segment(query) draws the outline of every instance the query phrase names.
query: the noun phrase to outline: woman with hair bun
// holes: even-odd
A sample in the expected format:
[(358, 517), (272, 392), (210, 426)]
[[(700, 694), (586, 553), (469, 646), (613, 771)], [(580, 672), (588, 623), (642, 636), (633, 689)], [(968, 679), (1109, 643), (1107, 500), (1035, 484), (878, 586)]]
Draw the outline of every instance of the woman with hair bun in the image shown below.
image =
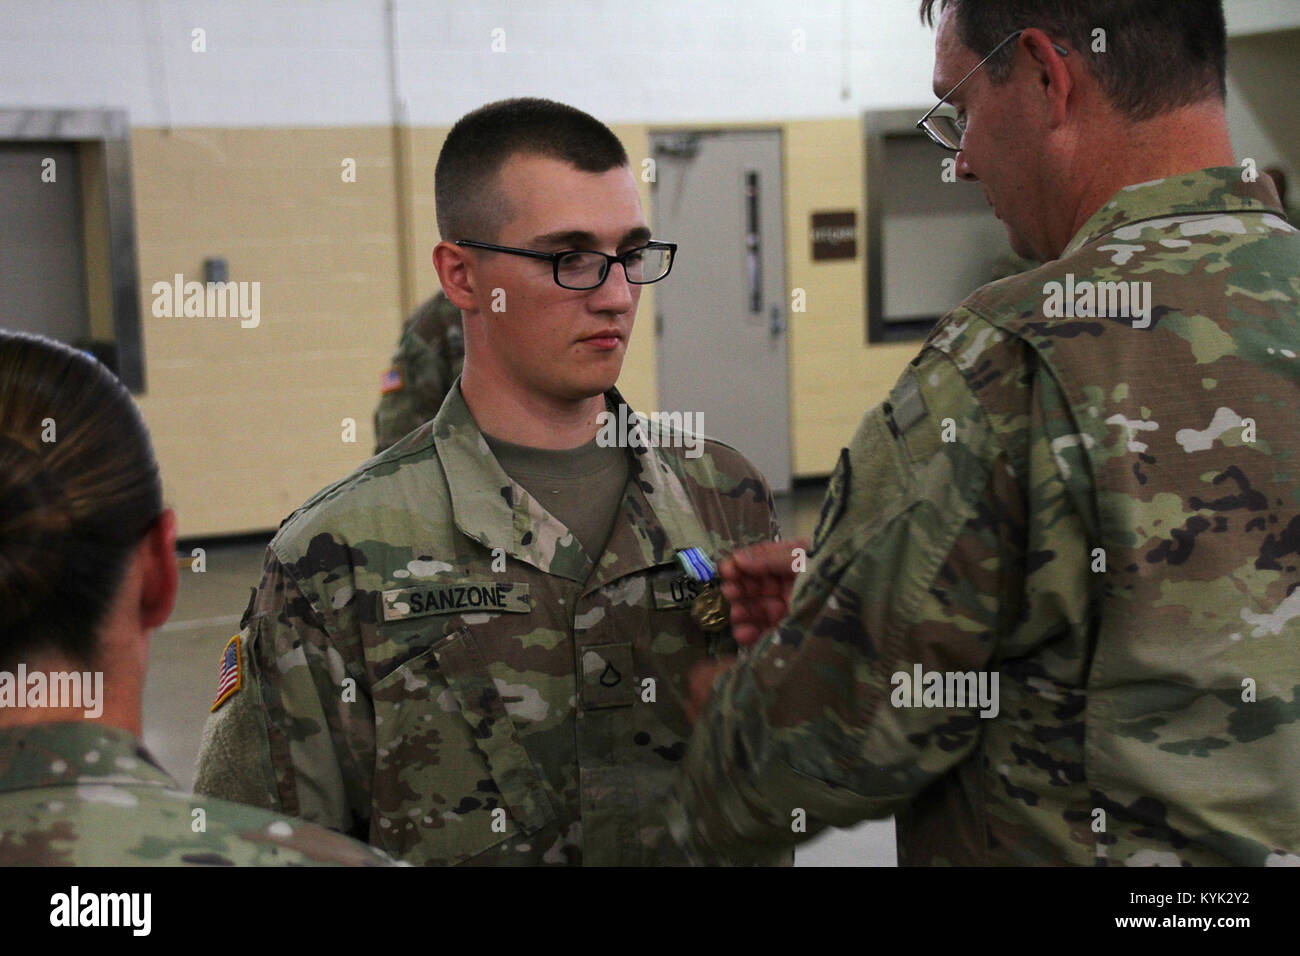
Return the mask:
[(164, 506), (158, 467), (143, 419), (127, 391), (108, 369), (84, 353), (36, 335), (0, 331), (0, 865), (385, 864), (388, 858), (362, 844), (317, 826), (242, 805), (184, 794), (141, 745), (142, 701), (150, 635), (173, 611), (178, 585), (175, 514)]

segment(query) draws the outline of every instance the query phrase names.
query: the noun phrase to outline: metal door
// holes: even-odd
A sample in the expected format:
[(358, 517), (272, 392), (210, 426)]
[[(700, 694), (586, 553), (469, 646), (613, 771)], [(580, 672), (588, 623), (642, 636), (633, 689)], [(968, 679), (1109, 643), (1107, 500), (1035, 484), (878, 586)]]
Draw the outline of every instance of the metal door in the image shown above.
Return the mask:
[(791, 489), (791, 453), (786, 332), (786, 305), (780, 135), (779, 131), (693, 132), (660, 132), (652, 135), (655, 172), (653, 195), (655, 236), (679, 243), (678, 257), (668, 278), (655, 286), (659, 410), (690, 412), (702, 417), (702, 432), (737, 448), (761, 470), (775, 493)]
[(7, 143), (0, 144), (0, 221), (6, 225), (0, 243), (0, 328), (38, 333), (80, 347), (88, 345), (90, 333), (87, 301), (78, 159), (75, 146), (67, 143)]

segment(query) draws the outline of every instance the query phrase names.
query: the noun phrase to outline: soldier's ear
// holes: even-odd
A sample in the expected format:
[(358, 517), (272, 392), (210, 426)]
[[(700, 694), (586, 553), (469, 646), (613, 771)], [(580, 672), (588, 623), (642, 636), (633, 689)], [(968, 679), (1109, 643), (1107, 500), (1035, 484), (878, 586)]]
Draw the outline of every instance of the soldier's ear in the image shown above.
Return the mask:
[(432, 259), (444, 293), (451, 303), (462, 310), (471, 310), (475, 308), (475, 286), (471, 251), (445, 241), (441, 241), (433, 248)]
[(1065, 60), (1056, 50), (1050, 38), (1040, 29), (1030, 28), (1025, 30), (1018, 42), (1028, 50), (1037, 69), (1038, 85), (1050, 127), (1054, 129), (1064, 125), (1070, 95), (1075, 83)]
[(176, 515), (171, 509), (166, 509), (158, 518), (136, 548), (143, 565), (143, 575), (139, 613), (142, 626), (147, 629), (157, 628), (167, 621), (175, 605), (179, 579), (176, 555)]

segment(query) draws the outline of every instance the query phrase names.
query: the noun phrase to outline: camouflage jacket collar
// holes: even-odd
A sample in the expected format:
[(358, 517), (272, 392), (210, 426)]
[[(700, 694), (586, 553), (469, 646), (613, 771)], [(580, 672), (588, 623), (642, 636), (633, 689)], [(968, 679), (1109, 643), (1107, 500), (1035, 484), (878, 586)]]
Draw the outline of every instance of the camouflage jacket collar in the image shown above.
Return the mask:
[(1065, 258), (1086, 244), (1096, 241), (1125, 226), (1142, 221), (1177, 216), (1248, 211), (1282, 213), (1280, 202), (1271, 181), (1261, 173), (1255, 182), (1243, 182), (1244, 169), (1237, 167), (1215, 167), (1124, 187), (1090, 217), (1066, 247), (1060, 258)]
[(157, 786), (175, 790), (180, 789), (134, 736), (125, 730), (101, 724), (67, 722), (13, 727), (0, 730), (0, 792), (14, 791), (62, 785), (110, 785)]
[[(454, 522), (462, 533), (490, 549), (499, 549), (544, 571), (593, 588), (627, 574), (670, 561), (677, 550), (708, 544), (709, 538), (690, 505), (683, 483), (660, 450), (650, 446), (646, 420), (628, 410), (626, 419), (638, 437), (629, 442), (629, 477), (618, 519), (597, 569), (569, 530), (501, 469), (465, 403), (457, 381), (434, 420), (432, 429), (438, 455), (450, 489)], [(607, 408), (618, 421), (619, 407), (627, 404), (616, 388), (605, 394)]]

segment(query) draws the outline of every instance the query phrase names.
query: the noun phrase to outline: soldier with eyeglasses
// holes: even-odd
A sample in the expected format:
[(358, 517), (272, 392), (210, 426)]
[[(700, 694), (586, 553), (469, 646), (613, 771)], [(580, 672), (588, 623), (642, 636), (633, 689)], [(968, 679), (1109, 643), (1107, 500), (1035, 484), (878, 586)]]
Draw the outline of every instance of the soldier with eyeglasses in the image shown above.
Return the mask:
[[(215, 706), (195, 788), (277, 808), (357, 836), (415, 865), (656, 865), (688, 862), (668, 833), (663, 802), (690, 729), (685, 713), (686, 679), (693, 665), (736, 650), (712, 580), (723, 554), (777, 534), (771, 494), (762, 476), (738, 451), (708, 438), (692, 457), (682, 434), (651, 444), (646, 420), (627, 415), (615, 384), (630, 340), (640, 289), (669, 275), (676, 246), (652, 238), (624, 148), (606, 126), (576, 109), (546, 100), (520, 99), (488, 104), (457, 121), (444, 144), (434, 176), (441, 241), (432, 254), (444, 294), (463, 313), (464, 369), (436, 416), (290, 515), (268, 548), (263, 579), (234, 638), (245, 684)], [(605, 412), (632, 423), (627, 442), (597, 441)], [(790, 851), (776, 851), (759, 862), (790, 862)], [(730, 854), (714, 854), (702, 861), (730, 863)]]
[[(1274, 186), (1233, 155), (1224, 113), (1226, 32), (1220, 0), (922, 0), (923, 19), (939, 14), (933, 87), (942, 100), (917, 124), (956, 157), (956, 174), (983, 189), (1017, 251), (1044, 264), (976, 291), (940, 321), (881, 406), (869, 411), (838, 462), (803, 574), (793, 575), (788, 544), (738, 554), (721, 568), (736, 635), (752, 653), (716, 683), (685, 760), (670, 819), (685, 848), (701, 852), (768, 852), (831, 827), (895, 814), (900, 865), (1295, 865), (1300, 862), (1300, 786), (1293, 766), (1300, 747), (1300, 484), (1300, 233), (1285, 220)], [(795, 809), (807, 815), (805, 834), (788, 826)]]

